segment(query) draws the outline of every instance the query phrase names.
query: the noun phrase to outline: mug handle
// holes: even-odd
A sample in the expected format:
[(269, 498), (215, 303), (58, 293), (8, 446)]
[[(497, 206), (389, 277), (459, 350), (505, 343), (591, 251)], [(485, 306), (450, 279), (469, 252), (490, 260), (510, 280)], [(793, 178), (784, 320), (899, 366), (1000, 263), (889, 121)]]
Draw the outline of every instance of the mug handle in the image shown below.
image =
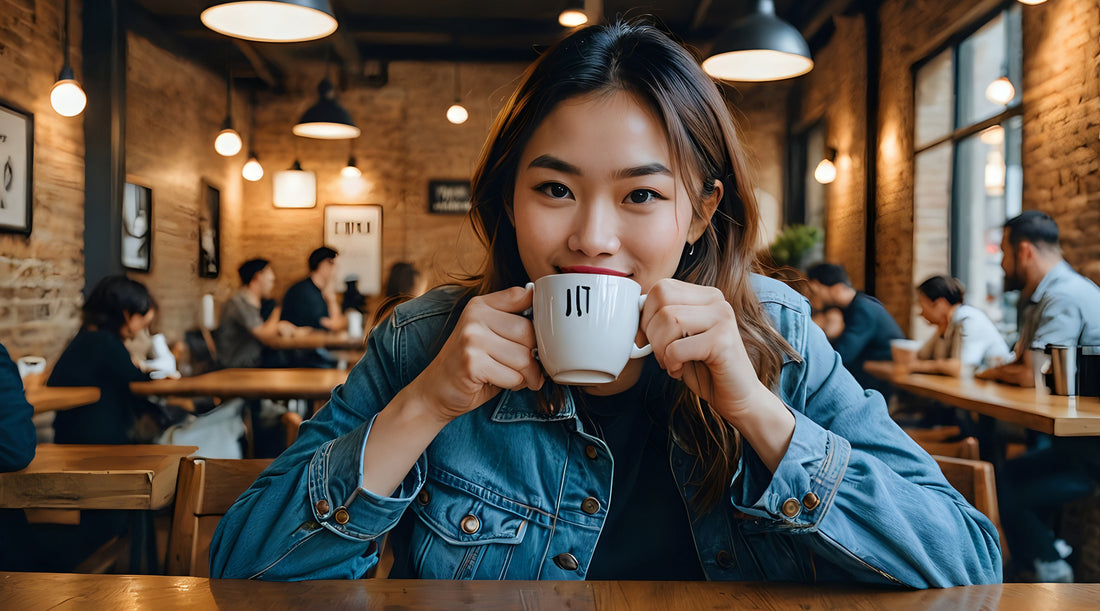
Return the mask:
[[(652, 345), (647, 343), (645, 346), (640, 348), (633, 344), (629, 358), (634, 359), (646, 356), (652, 353)], [(638, 306), (639, 313), (643, 309), (647, 295), (641, 295), (638, 299)]]

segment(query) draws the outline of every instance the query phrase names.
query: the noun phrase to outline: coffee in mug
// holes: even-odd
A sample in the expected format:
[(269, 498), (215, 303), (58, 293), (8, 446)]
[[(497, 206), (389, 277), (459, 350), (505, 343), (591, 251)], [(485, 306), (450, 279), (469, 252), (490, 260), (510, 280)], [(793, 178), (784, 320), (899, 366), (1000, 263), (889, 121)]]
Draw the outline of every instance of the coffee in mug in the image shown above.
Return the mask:
[(630, 359), (646, 356), (653, 352), (650, 344), (638, 349), (634, 342), (639, 326), (640, 313), (645, 301), (640, 285), (628, 278), (610, 275), (571, 273), (545, 276), (528, 285), (534, 287), (533, 306), (533, 321), (537, 343), (537, 356), (548, 375), (558, 384), (600, 384), (615, 381)]

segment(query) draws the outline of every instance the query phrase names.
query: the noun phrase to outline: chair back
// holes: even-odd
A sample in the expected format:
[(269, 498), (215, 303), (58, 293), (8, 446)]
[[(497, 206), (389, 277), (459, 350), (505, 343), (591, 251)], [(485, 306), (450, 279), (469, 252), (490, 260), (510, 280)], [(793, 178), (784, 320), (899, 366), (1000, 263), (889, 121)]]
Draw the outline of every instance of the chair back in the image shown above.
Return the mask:
[(963, 458), (933, 455), (933, 456), (948, 482), (972, 505), (992, 521), (998, 532), (1000, 538), (1003, 556), (1008, 560), (1008, 552), (999, 514), (993, 463), (985, 461)]

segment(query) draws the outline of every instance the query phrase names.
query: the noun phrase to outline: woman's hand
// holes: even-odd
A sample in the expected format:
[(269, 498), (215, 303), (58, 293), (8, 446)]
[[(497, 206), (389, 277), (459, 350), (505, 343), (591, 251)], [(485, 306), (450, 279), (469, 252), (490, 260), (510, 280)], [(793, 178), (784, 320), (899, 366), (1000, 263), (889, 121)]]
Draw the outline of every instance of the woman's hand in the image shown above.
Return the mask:
[(471, 299), (464, 309), (454, 330), (438, 354), (423, 372), (406, 389), (427, 401), (442, 421), (448, 421), (473, 409), (492, 398), (502, 389), (540, 389), (544, 381), (542, 369), (531, 353), (536, 344), (532, 322), (519, 314), (532, 305), (533, 292), (525, 288), (516, 287)]

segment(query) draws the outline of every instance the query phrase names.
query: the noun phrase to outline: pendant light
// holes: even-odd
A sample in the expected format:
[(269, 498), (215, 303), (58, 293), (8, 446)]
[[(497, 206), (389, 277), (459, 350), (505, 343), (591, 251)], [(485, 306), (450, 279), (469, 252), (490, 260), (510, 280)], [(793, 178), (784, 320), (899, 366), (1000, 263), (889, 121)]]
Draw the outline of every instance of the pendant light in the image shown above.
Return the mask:
[(314, 40), (330, 36), (337, 28), (338, 24), (328, 0), (244, 0), (217, 3), (201, 12), (200, 20), (210, 29), (225, 35), (246, 40), (262, 42), (297, 42)]
[(468, 119), (469, 114), (466, 108), (461, 104), (460, 95), (459, 65), (456, 61), (454, 68), (454, 87), (455, 91), (454, 100), (454, 104), (449, 107), (446, 112), (446, 117), (449, 122), (456, 125), (464, 124)]
[(62, 35), (63, 55), (63, 65), (58, 78), (51, 91), (50, 98), (53, 109), (59, 114), (66, 117), (73, 117), (81, 114), (86, 106), (87, 97), (76, 78), (69, 59), (70, 0), (64, 0), (64, 22)]
[(230, 157), (234, 156), (240, 152), (242, 148), (242, 141), (240, 135), (233, 127), (232, 114), (232, 79), (231, 73), (227, 75), (226, 84), (226, 116), (214, 143), (215, 150), (218, 154), (226, 157)]
[(1027, 5), (1037, 5), (1046, 2), (1046, 0), (1017, 0), (1021, 3)]
[(990, 83), (986, 88), (985, 95), (990, 102), (1003, 106), (1007, 106), (1015, 97), (1015, 89), (1010, 79), (1006, 76), (1001, 76)]
[(354, 141), (349, 141), (349, 158), (346, 166), (341, 169), (341, 176), (345, 178), (357, 178), (362, 176), (362, 172), (357, 166), (356, 160), (353, 149)]
[(576, 27), (588, 23), (588, 17), (584, 9), (583, 0), (570, 0), (567, 4), (566, 8), (560, 13), (558, 18), (559, 24), (565, 27)]
[(357, 138), (361, 134), (361, 130), (356, 126), (349, 112), (335, 100), (335, 88), (327, 76), (328, 68), (328, 61), (326, 57), (326, 75), (318, 85), (319, 100), (304, 113), (292, 130), (295, 135), (312, 138), (332, 140)]
[(808, 44), (796, 28), (776, 16), (773, 0), (758, 0), (756, 10), (751, 14), (735, 22), (721, 34), (715, 42), (713, 54), (701, 63), (703, 68), (712, 77), (724, 80), (757, 82), (781, 80), (805, 74), (814, 67)]
[(817, 182), (824, 185), (831, 184), (837, 177), (837, 169), (835, 165), (835, 161), (837, 152), (835, 148), (828, 147), (825, 158), (822, 159), (816, 167), (814, 173), (814, 177)]
[(275, 173), (273, 180), (273, 205), (277, 208), (313, 208), (316, 204), (316, 176), (314, 172), (303, 170), (299, 161), (296, 159), (290, 169)]
[(242, 168), (242, 177), (246, 180), (252, 182), (258, 181), (264, 176), (264, 171), (254, 150), (255, 116), (256, 109), (254, 92), (250, 99), (250, 118), (249, 141), (249, 158)]

